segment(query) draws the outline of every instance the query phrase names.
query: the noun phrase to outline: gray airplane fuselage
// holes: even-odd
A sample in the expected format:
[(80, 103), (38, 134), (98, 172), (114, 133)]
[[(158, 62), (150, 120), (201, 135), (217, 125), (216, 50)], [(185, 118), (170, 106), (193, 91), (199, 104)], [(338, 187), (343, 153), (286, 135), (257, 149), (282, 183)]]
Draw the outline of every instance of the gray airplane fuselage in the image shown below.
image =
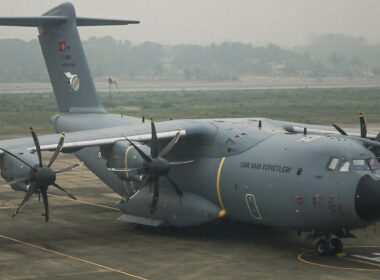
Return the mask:
[[(359, 181), (365, 174), (378, 181), (379, 176), (376, 170), (350, 170), (346, 172), (328, 169), (329, 161), (333, 158), (350, 160), (375, 158), (374, 154), (357, 142), (338, 136), (309, 135), (286, 133), (273, 126), (269, 120), (262, 119), (262, 128), (258, 128), (258, 119), (245, 119), (241, 120), (188, 120), (157, 123), (159, 127), (173, 126), (177, 128), (184, 127), (190, 122), (197, 122), (209, 131), (210, 139), (199, 145), (189, 145), (184, 139), (173, 152), (176, 158), (195, 160), (188, 166), (173, 168), (171, 175), (173, 179), (179, 182), (183, 191), (193, 193), (208, 200), (227, 213), (230, 218), (244, 222), (305, 231), (336, 232), (364, 227), (373, 221), (364, 220), (359, 216), (356, 204)], [(99, 148), (86, 148), (76, 154), (80, 159), (111, 188), (122, 196), (128, 197), (135, 183), (108, 176), (104, 171), (106, 162), (98, 157)], [(63, 117), (55, 123), (58, 131), (80, 130), (91, 125), (85, 120), (78, 120), (73, 116)], [(104, 127), (115, 126), (115, 122), (131, 124), (141, 123), (140, 119), (116, 116), (103, 116), (101, 121), (95, 122), (98, 128), (100, 122)], [(163, 187), (167, 188), (172, 200), (178, 200), (167, 181), (163, 180)], [(130, 165), (118, 166), (128, 168), (135, 167), (129, 159)], [(170, 216), (167, 221), (170, 225)], [(127, 148), (122, 148), (125, 153)]]

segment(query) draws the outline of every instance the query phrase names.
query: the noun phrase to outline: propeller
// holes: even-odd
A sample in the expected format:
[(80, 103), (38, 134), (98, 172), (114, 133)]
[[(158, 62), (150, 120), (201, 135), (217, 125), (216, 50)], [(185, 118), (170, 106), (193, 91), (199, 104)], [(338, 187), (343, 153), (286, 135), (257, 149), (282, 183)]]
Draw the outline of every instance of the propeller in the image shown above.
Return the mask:
[(49, 216), (48, 198), (47, 193), (49, 186), (53, 186), (63, 192), (71, 198), (76, 199), (73, 195), (68, 192), (56, 183), (56, 174), (67, 172), (79, 167), (84, 163), (77, 163), (57, 171), (54, 171), (51, 167), (57, 158), (61, 151), (64, 143), (65, 135), (63, 132), (61, 135), (57, 147), (47, 165), (44, 165), (43, 161), (38, 137), (31, 126), (30, 130), (35, 146), (38, 159), (38, 164), (32, 166), (16, 155), (4, 149), (2, 149), (5, 153), (17, 159), (30, 168), (30, 173), (29, 177), (20, 179), (13, 181), (7, 183), (11, 185), (14, 184), (22, 183), (26, 184), (25, 190), (26, 192), (25, 196), (20, 204), (12, 216), (15, 217), (26, 205), (35, 193), (42, 198), (44, 206), (45, 212), (43, 215), (45, 216), (45, 221), (48, 222)]
[[(360, 125), (360, 137), (362, 138), (366, 138), (367, 136), (367, 126), (363, 111), (358, 113), (358, 114)], [(333, 127), (342, 135), (346, 136), (348, 135), (342, 128), (335, 124), (332, 124)], [(379, 134), (379, 140), (380, 138), (380, 132)]]
[(174, 189), (177, 195), (180, 197), (184, 194), (181, 189), (168, 175), (170, 171), (172, 166), (178, 165), (182, 165), (187, 164), (194, 161), (189, 161), (171, 162), (165, 159), (165, 158), (170, 152), (174, 147), (180, 138), (181, 132), (179, 131), (169, 143), (159, 152), (157, 134), (155, 125), (152, 119), (151, 124), (151, 133), (152, 135), (150, 145), (150, 155), (148, 155), (144, 152), (137, 146), (131, 141), (127, 137), (126, 139), (136, 150), (141, 157), (144, 161), (142, 168), (132, 169), (115, 169), (112, 171), (124, 171), (139, 170), (143, 171), (146, 175), (145, 177), (137, 188), (140, 189), (144, 187), (148, 182), (153, 185), (153, 196), (152, 201), (150, 207), (153, 214), (156, 210), (159, 196), (160, 182), (160, 177), (165, 177)]

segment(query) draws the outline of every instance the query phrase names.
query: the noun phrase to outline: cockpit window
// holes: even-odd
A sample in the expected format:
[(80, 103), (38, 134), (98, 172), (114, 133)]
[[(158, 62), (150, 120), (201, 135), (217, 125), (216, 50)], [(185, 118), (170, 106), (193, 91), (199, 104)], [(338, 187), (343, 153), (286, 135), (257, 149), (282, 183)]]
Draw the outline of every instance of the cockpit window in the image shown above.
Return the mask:
[(335, 170), (337, 168), (339, 161), (339, 159), (337, 158), (332, 158), (330, 161), (329, 166), (328, 164), (328, 169), (331, 170)]
[(346, 160), (342, 160), (342, 163), (339, 170), (341, 172), (349, 172), (350, 166), (350, 161)]
[(352, 164), (352, 170), (364, 170), (362, 171), (369, 170), (380, 170), (380, 163), (378, 159), (377, 158), (363, 159), (355, 159), (351, 160), (347, 159), (331, 158), (327, 166), (328, 171), (329, 170), (336, 170), (340, 172), (349, 172)]
[(356, 170), (376, 170), (380, 169), (380, 165), (379, 161), (375, 158), (371, 158), (373, 159), (354, 159), (353, 162), (353, 169)]
[(368, 159), (367, 162), (371, 170), (376, 170), (380, 169), (380, 164), (378, 160), (379, 159), (373, 158), (372, 159)]
[(353, 162), (353, 169), (356, 170), (368, 170), (368, 165), (366, 160), (362, 159), (354, 159)]

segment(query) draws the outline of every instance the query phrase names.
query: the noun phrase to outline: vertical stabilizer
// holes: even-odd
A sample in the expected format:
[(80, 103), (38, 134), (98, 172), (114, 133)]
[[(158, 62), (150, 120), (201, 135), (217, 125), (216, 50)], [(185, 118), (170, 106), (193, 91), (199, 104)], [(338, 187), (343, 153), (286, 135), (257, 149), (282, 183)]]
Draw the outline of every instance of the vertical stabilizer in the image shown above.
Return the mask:
[(76, 16), (74, 6), (69, 3), (65, 3), (47, 12), (42, 16), (64, 16), (68, 19), (65, 23), (57, 25), (55, 24), (45, 24), (39, 26), (39, 39), (46, 65), (57, 101), (59, 112), (66, 112), (105, 112), (101, 106), (97, 95), (95, 87), (79, 35), (76, 24)]
[(39, 40), (49, 75), (56, 98), (59, 111), (69, 113), (106, 113), (99, 101), (94, 84), (80, 38), (78, 33), (77, 26), (119, 25), (133, 24), (140, 23), (136, 21), (83, 18), (77, 18), (74, 6), (70, 3), (64, 3), (38, 17), (4, 17), (0, 18), (0, 25), (34, 27), (38, 27), (39, 33)]

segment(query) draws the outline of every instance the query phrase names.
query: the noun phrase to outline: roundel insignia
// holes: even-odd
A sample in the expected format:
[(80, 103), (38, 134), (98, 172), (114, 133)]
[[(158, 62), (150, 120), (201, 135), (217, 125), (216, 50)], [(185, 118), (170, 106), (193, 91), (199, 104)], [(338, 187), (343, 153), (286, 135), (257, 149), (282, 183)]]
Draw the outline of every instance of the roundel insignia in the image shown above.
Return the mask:
[(66, 72), (64, 73), (68, 80), (68, 83), (70, 91), (73, 92), (71, 91), (77, 92), (79, 90), (80, 86), (80, 80), (78, 76), (79, 75), (73, 74), (70, 72)]
[(79, 89), (80, 85), (80, 80), (78, 76), (76, 75), (75, 74), (70, 82), (72, 88), (76, 93)]

